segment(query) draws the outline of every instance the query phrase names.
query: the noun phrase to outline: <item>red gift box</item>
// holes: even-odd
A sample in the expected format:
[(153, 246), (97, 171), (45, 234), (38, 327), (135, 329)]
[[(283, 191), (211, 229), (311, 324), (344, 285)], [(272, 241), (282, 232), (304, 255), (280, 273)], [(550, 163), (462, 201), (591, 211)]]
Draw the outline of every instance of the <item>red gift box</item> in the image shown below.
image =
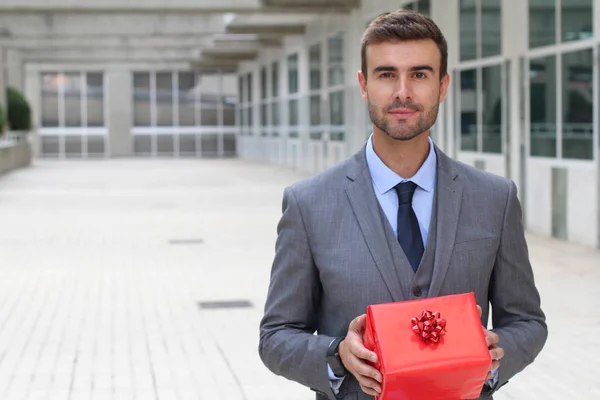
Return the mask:
[(426, 299), (373, 305), (367, 307), (367, 316), (366, 327), (363, 339), (365, 347), (377, 353), (379, 361), (372, 365), (380, 371), (383, 377), (382, 392), (377, 400), (445, 400), (478, 399), (492, 363), (479, 315), (474, 294), (468, 293)]

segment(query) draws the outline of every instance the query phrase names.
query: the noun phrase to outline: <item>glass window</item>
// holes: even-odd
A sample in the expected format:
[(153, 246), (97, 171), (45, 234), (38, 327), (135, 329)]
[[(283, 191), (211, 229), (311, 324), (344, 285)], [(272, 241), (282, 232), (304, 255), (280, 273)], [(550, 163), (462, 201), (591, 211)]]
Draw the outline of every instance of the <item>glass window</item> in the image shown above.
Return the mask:
[(497, 66), (486, 67), (482, 69), (482, 89), (481, 94), (483, 103), (482, 118), (483, 122), (482, 133), (482, 151), (490, 153), (502, 153), (502, 112), (503, 108), (502, 101), (502, 67), (499, 65)]
[(143, 127), (152, 125), (151, 118), (151, 92), (150, 73), (144, 72), (136, 72), (133, 77), (134, 93), (133, 92), (134, 100), (134, 126), (139, 126)]
[(289, 126), (298, 126), (299, 120), (299, 106), (298, 101), (297, 99), (293, 99), (288, 101), (288, 112), (289, 118), (288, 123), (289, 121)]
[(192, 72), (179, 72), (178, 77), (178, 102), (179, 122), (179, 126), (192, 126), (196, 125), (195, 118), (195, 107), (196, 103), (195, 98), (195, 74)]
[(260, 89), (261, 99), (266, 99), (267, 97), (267, 71), (266, 67), (262, 67), (261, 69), (260, 80)]
[(417, 11), (422, 14), (429, 16), (430, 12), (430, 0), (419, 0), (416, 4), (416, 11)]
[(236, 124), (235, 118), (236, 98), (237, 100), (234, 75), (230, 74), (223, 74), (220, 79), (221, 83), (220, 101), (222, 109), (222, 124), (225, 126), (235, 126)]
[(476, 17), (476, 7), (475, 0), (460, 0), (460, 60), (469, 60), (477, 58), (477, 40)]
[(476, 80), (476, 69), (470, 70), (465, 70), (460, 72), (460, 85), (461, 89), (460, 108), (461, 140), (461, 150), (468, 151), (477, 151), (477, 110), (478, 96)]
[(41, 127), (63, 127), (70, 128), (93, 127), (105, 127), (104, 114), (104, 76), (102, 72), (75, 72), (57, 73), (41, 73)]
[(279, 63), (275, 61), (272, 65), (271, 74), (271, 78), (272, 82), (271, 83), (272, 97), (278, 97), (279, 87)]
[(272, 126), (279, 126), (280, 122), (279, 113), (279, 103), (275, 100), (271, 105), (271, 122)]
[(225, 103), (223, 107), (223, 126), (234, 126), (236, 125), (235, 116), (235, 104), (231, 103)]
[(537, 156), (556, 157), (556, 73), (556, 56), (548, 56), (543, 58), (535, 59), (530, 60), (530, 150), (532, 156)]
[(248, 102), (252, 102), (253, 100), (253, 77), (252, 73), (248, 73), (247, 76), (246, 80), (247, 86), (247, 100)]
[(207, 73), (201, 75), (201, 85), (202, 91), (200, 95), (201, 102), (200, 123), (201, 126), (218, 126), (220, 122), (219, 112), (219, 106), (221, 101), (222, 83), (221, 76), (217, 73), (213, 73), (211, 74)]
[(298, 74), (298, 56), (299, 55), (295, 54), (288, 57), (288, 93), (291, 94), (297, 93), (299, 89)]
[(481, 25), (482, 29), (481, 46), (481, 56), (486, 57), (500, 55), (502, 51), (501, 40), (502, 35), (501, 34), (501, 0), (481, 0), (482, 17)]
[(82, 118), (82, 90), (81, 73), (65, 73), (63, 82), (64, 104), (64, 109), (65, 127), (83, 127)]
[(59, 110), (59, 88), (63, 78), (62, 74), (52, 72), (50, 73), (44, 73), (41, 75), (42, 85), (42, 102), (41, 106), (42, 110), (41, 121), (42, 127), (60, 127)]
[(309, 52), (310, 74), (310, 90), (316, 90), (321, 88), (321, 44), (315, 44), (310, 48)]
[(261, 104), (261, 108), (260, 121), (261, 126), (264, 127), (268, 126), (268, 104)]
[(312, 126), (321, 125), (321, 94), (318, 94), (310, 96), (310, 123)]
[(562, 56), (563, 128), (563, 136), (562, 141), (563, 149), (562, 158), (593, 159), (593, 58), (592, 49), (571, 53), (567, 53)]
[(87, 111), (87, 127), (102, 127), (105, 125), (104, 120), (104, 86), (103, 73), (98, 73), (88, 72), (86, 75), (86, 89)]
[(549, 45), (556, 43), (556, 0), (529, 0), (529, 44), (531, 48)]
[(562, 41), (569, 41), (587, 39), (593, 37), (593, 0), (579, 0), (575, 1), (571, 0), (563, 0), (561, 3), (561, 17)]
[(343, 34), (341, 32), (330, 38), (328, 42), (329, 60), (329, 86), (334, 86), (344, 84), (344, 41)]
[(202, 109), (200, 115), (200, 126), (218, 126), (219, 124), (218, 108), (214, 101), (215, 100), (207, 100), (203, 98), (202, 103)]
[(245, 119), (247, 124), (248, 130), (248, 132), (251, 136), (253, 133), (253, 122), (252, 107), (247, 107), (245, 110), (246, 117)]
[(244, 94), (244, 76), (239, 76), (238, 79), (238, 92), (239, 102), (240, 104), (244, 102), (245, 101)]
[(156, 120), (157, 126), (173, 126), (173, 74), (170, 72), (160, 72), (156, 74)]
[(344, 114), (344, 91), (339, 91), (335, 92), (329, 94), (330, 114), (330, 124), (339, 126), (344, 125), (345, 121)]
[(415, 1), (408, 3), (402, 6), (402, 9), (418, 11), (418, 9), (417, 4), (418, 0), (415, 0)]

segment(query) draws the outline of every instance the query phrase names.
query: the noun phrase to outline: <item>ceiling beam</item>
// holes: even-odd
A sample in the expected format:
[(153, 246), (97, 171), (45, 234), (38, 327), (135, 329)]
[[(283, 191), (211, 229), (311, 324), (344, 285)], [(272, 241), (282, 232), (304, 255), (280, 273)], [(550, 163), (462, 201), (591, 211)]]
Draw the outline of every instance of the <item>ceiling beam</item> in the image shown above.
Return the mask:
[(13, 11), (37, 11), (41, 10), (60, 11), (94, 11), (98, 10), (109, 11), (136, 11), (140, 12), (151, 11), (159, 11), (182, 10), (201, 12), (222, 12), (257, 11), (262, 8), (262, 4), (261, 0), (222, 0), (215, 2), (208, 0), (154, 0), (134, 1), (112, 0), (53, 0), (50, 2), (47, 0), (3, 0), (0, 4), (0, 10)]
[(238, 62), (230, 60), (229, 61), (221, 60), (212, 60), (201, 58), (203, 59), (195, 60), (190, 63), (190, 69), (192, 70), (204, 72), (216, 72), (221, 71), (225, 73), (233, 73), (237, 72), (238, 66)]
[(132, 62), (153, 60), (158, 62), (163, 61), (175, 61), (188, 62), (198, 58), (199, 50), (182, 48), (178, 49), (143, 49), (121, 48), (114, 48), (112, 49), (42, 49), (23, 51), (22, 54), (25, 61), (44, 62), (82, 62), (109, 61), (107, 60), (122, 62), (130, 61)]
[(232, 24), (227, 26), (226, 30), (230, 33), (241, 34), (270, 35), (268, 36), (295, 35), (301, 35), (305, 33), (305, 25), (285, 25), (281, 24), (275, 25), (261, 25), (259, 24), (245, 25)]
[(33, 12), (49, 12), (78, 13), (82, 12), (109, 13), (182, 13), (210, 14), (239, 13), (249, 14), (258, 13), (333, 13), (346, 12), (355, 7), (359, 0), (296, 0), (292, 1), (252, 0), (223, 0), (216, 2), (209, 0), (146, 0), (142, 1), (104, 0), (54, 0), (50, 2), (46, 0), (1, 0), (0, 5), (0, 12), (28, 13)]
[(360, 0), (329, 0), (325, 1), (321, 0), (262, 0), (262, 5), (266, 8), (275, 7), (284, 9), (287, 8), (293, 9), (299, 7), (319, 7), (332, 9), (344, 9), (348, 11), (354, 8), (360, 7)]
[(203, 59), (214, 60), (218, 62), (223, 60), (226, 61), (246, 61), (255, 59), (258, 55), (258, 51), (224, 52), (220, 50), (214, 50), (204, 49), (201, 54)]
[(273, 36), (269, 37), (256, 35), (256, 38), (248, 40), (241, 40), (233, 38), (229, 39), (224, 38), (214, 39), (211, 46), (206, 46), (206, 48), (217, 49), (227, 51), (242, 51), (251, 49), (256, 50), (264, 49), (266, 47), (281, 47), (283, 44), (283, 38), (280, 36)]
[(5, 39), (27, 37), (86, 37), (93, 38), (109, 36), (152, 36), (175, 35), (186, 36), (207, 35), (225, 32), (225, 21), (222, 15), (188, 14), (166, 14), (162, 15), (148, 14), (127, 15), (118, 13), (112, 14), (101, 14), (85, 13), (66, 15), (68, 14), (54, 13), (46, 14), (42, 13), (28, 14), (0, 13), (0, 37)]
[(195, 47), (200, 48), (211, 46), (213, 42), (210, 34), (202, 35), (174, 36), (142, 36), (110, 35), (93, 38), (89, 37), (66, 36), (60, 37), (46, 36), (6, 38), (0, 39), (0, 47), (7, 48), (12, 48), (22, 50), (47, 49), (71, 49), (92, 48), (96, 49), (105, 48), (153, 48), (157, 49), (166, 48), (191, 48)]

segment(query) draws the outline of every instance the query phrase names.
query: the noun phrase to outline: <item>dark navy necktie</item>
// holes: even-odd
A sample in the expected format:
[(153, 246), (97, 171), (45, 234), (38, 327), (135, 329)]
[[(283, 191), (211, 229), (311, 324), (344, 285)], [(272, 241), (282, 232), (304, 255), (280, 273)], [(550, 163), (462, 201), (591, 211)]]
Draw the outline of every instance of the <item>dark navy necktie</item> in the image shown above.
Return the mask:
[(417, 186), (415, 183), (408, 181), (397, 185), (395, 189), (398, 195), (399, 203), (397, 222), (398, 240), (414, 271), (416, 272), (418, 268), (424, 252), (424, 246), (417, 218), (412, 207), (412, 201), (415, 190)]

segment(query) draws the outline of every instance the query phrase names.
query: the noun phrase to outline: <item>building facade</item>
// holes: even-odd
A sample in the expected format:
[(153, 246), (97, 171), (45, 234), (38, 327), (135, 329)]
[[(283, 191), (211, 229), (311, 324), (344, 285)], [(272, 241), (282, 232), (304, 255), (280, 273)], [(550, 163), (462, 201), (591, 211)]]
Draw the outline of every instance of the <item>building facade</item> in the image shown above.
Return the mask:
[(360, 96), (357, 75), (360, 65), (360, 40), (366, 25), (379, 13), (403, 7), (415, 9), (428, 15), (440, 26), (448, 42), (451, 86), (432, 132), (432, 138), (443, 151), (462, 162), (514, 180), (518, 187), (526, 225), (530, 231), (592, 246), (600, 246), (600, 184), (598, 122), (598, 62), (600, 0), (439, 0), (399, 1), (376, 0), (366, 2), (346, 16), (316, 18), (307, 28), (303, 36), (287, 38), (282, 49), (262, 52), (256, 60), (242, 63), (238, 73), (240, 91), (238, 153), (243, 158), (273, 162), (315, 174), (345, 159), (361, 148), (372, 129), (366, 106)]
[(33, 107), (36, 155), (51, 158), (138, 157), (210, 157), (237, 156), (315, 174), (347, 158), (362, 147), (372, 130), (367, 108), (361, 98), (356, 74), (360, 67), (360, 41), (367, 24), (380, 13), (408, 7), (429, 15), (441, 28), (448, 40), (451, 87), (431, 133), (434, 141), (448, 156), (516, 181), (528, 230), (591, 246), (600, 246), (599, 78), (600, 0), (356, 0), (306, 1), (305, 7), (288, 0), (231, 0), (226, 7), (206, 0), (156, 0), (125, 5), (117, 0), (99, 3), (92, 0), (80, 0), (74, 10), (71, 0), (50, 0), (43, 7), (35, 0), (23, 0), (0, 6), (0, 63), (4, 65), (0, 86), (12, 85), (25, 92)]

